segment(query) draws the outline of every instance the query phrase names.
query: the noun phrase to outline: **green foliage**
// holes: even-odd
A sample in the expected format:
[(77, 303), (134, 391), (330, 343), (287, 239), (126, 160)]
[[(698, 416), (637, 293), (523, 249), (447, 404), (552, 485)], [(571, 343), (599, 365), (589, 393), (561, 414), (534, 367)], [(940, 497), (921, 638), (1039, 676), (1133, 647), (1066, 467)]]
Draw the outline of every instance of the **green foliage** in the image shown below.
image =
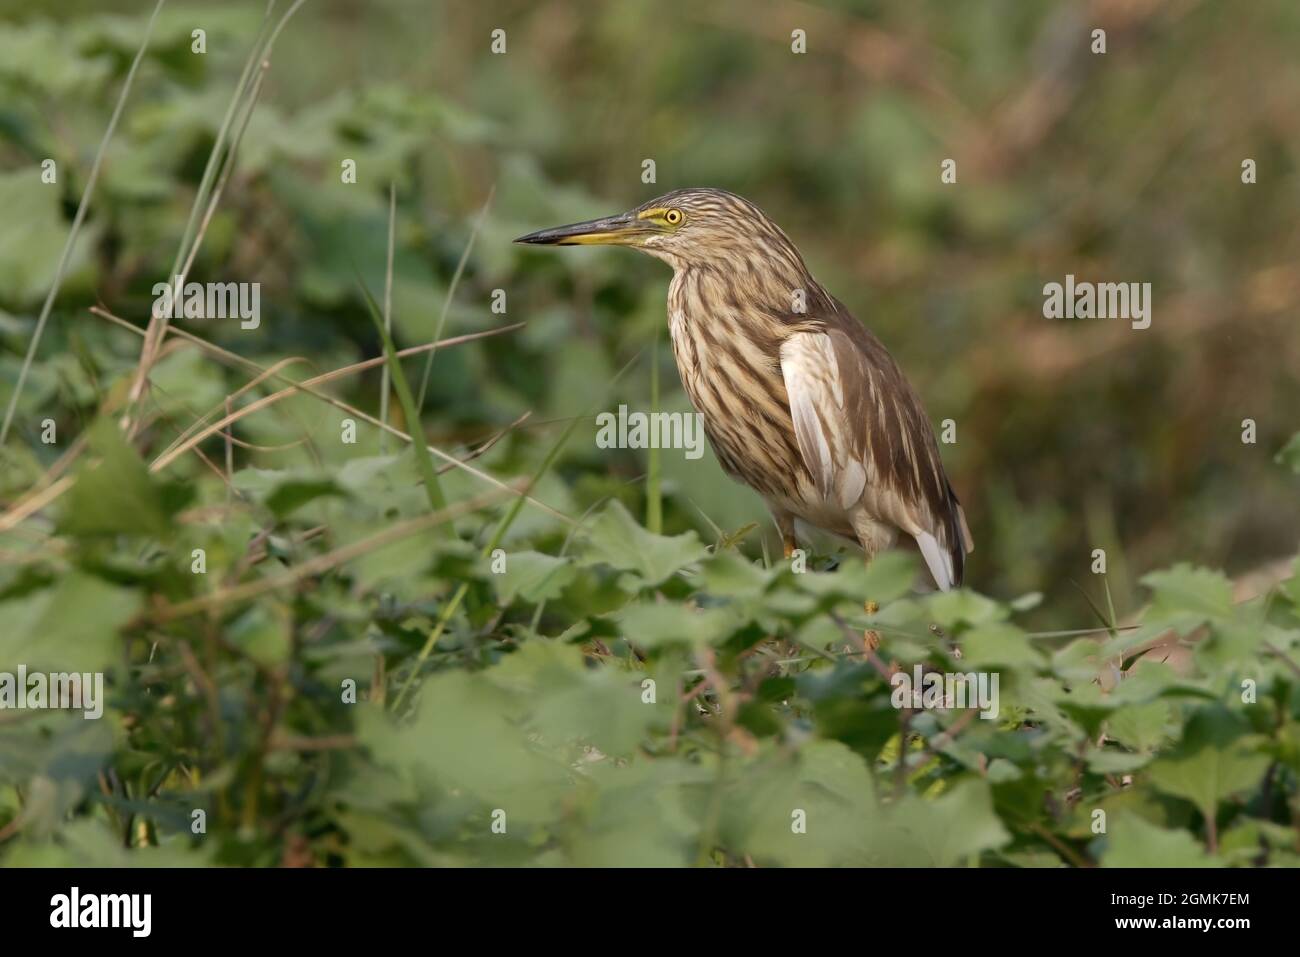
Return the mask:
[[(39, 182), (41, 171), (37, 166), (0, 173), (0, 207), (9, 221), (24, 224), (23, 230), (7, 229), (0, 233), (0, 288), (5, 289), (5, 298), (12, 304), (30, 306), (39, 302), (51, 282), (66, 239), (66, 226), (60, 215), (59, 196), (54, 190), (33, 188), (33, 183)], [(87, 229), (79, 236), (69, 267), (72, 272), (86, 265), (88, 248), (94, 243), (94, 229)]]
[[(1204, 645), (1247, 623), (1267, 628), (1277, 659), (1227, 656), (1183, 679), (1141, 661), (1108, 693), (1098, 689), (1107, 637), (1084, 638), (1070, 657), (1015, 625), (1009, 606), (966, 592), (914, 600), (896, 594), (910, 563), (889, 555), (868, 572), (764, 570), (734, 552), (705, 549), (691, 535), (655, 536), (612, 502), (596, 513), (562, 558), (537, 550), (505, 551), (503, 573), (491, 572), (491, 559), (437, 546), (424, 600), (400, 603), (345, 566), (302, 588), (217, 605), (222, 646), (198, 615), (155, 624), (142, 596), (162, 590), (172, 603), (206, 592), (202, 576), (184, 575), (168, 548), (144, 566), (71, 572), (49, 581), (15, 580), (4, 611), (11, 628), (4, 659), (109, 671), (111, 688), (105, 723), (122, 729), (116, 741), (62, 714), (39, 711), (0, 731), (0, 772), (24, 802), (8, 812), (25, 826), (8, 853), (19, 862), (54, 860), (52, 846), (99, 861), (91, 826), (120, 828), (148, 820), (148, 844), (184, 859), (268, 863), (284, 852), (285, 831), (239, 823), (276, 819), (311, 840), (318, 862), (357, 864), (642, 864), (745, 863), (762, 865), (1171, 864), (1296, 863), (1293, 850), (1263, 836), (1293, 826), (1300, 707), (1289, 665), (1300, 652), (1300, 608), (1289, 593), (1241, 606), (1218, 604), (1210, 573), (1177, 568), (1147, 576), (1154, 590), (1151, 614), (1210, 628)], [(889, 598), (877, 618), (888, 658), (949, 672), (993, 671), (1000, 677), (1000, 714), (986, 721), (963, 709), (900, 711), (888, 680), (859, 655), (862, 587)], [(313, 484), (298, 480), (242, 484), (250, 509), (272, 521), (287, 561), (301, 562), (326, 546), (294, 543)], [(452, 568), (469, 583), (468, 596), (425, 663), (415, 703), (395, 714), (383, 702), (455, 587)], [(84, 564), (100, 547), (93, 499), (69, 504), (69, 557)], [(206, 525), (173, 530), (229, 568), (225, 528)], [(36, 739), (58, 727), (79, 760), (34, 760)], [(105, 763), (118, 769), (124, 794), (98, 791), (94, 776)], [(185, 647), (210, 649), (204, 660), (167, 677)], [(212, 815), (207, 836), (189, 833), (189, 808)], [(358, 704), (343, 703), (346, 678), (360, 685)], [(351, 481), (356, 504), (382, 497)], [(1262, 836), (1250, 846), (1238, 835), (1251, 826)], [(394, 679), (373, 680), (381, 659)], [(250, 794), (251, 764), (264, 782)]]

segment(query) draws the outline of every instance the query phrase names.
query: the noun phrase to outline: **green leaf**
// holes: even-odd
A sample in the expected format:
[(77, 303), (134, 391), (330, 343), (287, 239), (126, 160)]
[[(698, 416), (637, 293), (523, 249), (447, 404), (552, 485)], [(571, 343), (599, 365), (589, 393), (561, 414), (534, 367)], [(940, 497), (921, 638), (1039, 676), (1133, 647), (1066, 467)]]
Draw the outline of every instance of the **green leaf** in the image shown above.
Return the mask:
[[(42, 184), (40, 167), (33, 166), (0, 173), (0, 205), (7, 223), (22, 223), (24, 228), (0, 230), (0, 293), (10, 306), (33, 306), (48, 290), (55, 277), (56, 269), (71, 226), (63, 217), (61, 186)], [(82, 226), (68, 264), (68, 274), (72, 275), (85, 265), (88, 251), (94, 247), (99, 230), (96, 226)], [(60, 166), (61, 177), (67, 172)]]
[(24, 831), (29, 835), (56, 831), (65, 826), (68, 816), (95, 786), (97, 775), (113, 755), (113, 720), (87, 720), (82, 711), (68, 710), (27, 712), (23, 721), (0, 723), (0, 784), (24, 789), (27, 793), (23, 805)]
[[(235, 472), (232, 481), (235, 488), (254, 501), (259, 501), (267, 507), (279, 518), (284, 518), (311, 502), (322, 497), (351, 498), (354, 491), (334, 476), (314, 469), (268, 470), (249, 467)], [(374, 528), (367, 523), (364, 531), (371, 534)]]
[(730, 784), (723, 802), (722, 840), (732, 853), (751, 855), (758, 865), (827, 866), (867, 863), (869, 859), (872, 822), (879, 815), (870, 775), (861, 757), (839, 742), (811, 740), (792, 757), (776, 754), (749, 767)]
[(1277, 640), (1278, 630), (1267, 624), (1256, 620), (1243, 620), (1245, 616), (1218, 622), (1211, 626), (1210, 635), (1204, 640), (1197, 643), (1195, 650), (1196, 661), (1205, 673), (1213, 674), (1237, 665), (1253, 667), (1259, 659), (1261, 644)]
[(693, 763), (672, 758), (646, 759), (632, 758), (624, 767), (601, 761), (593, 765), (588, 773), (593, 785), (590, 801), (579, 818), (575, 816), (563, 842), (571, 848), (572, 864), (581, 867), (682, 867), (691, 863), (698, 839), (698, 815), (694, 813), (695, 793), (708, 779), (707, 772)]
[(307, 503), (326, 496), (346, 498), (348, 493), (330, 477), (291, 479), (277, 485), (274, 490), (266, 498), (264, 504), (274, 512), (277, 517), (284, 518)]
[(1040, 592), (1035, 591), (1024, 594), (1009, 602), (1008, 606), (1012, 611), (1020, 613), (1026, 612), (1039, 606), (1042, 602), (1044, 595)]
[(257, 605), (245, 612), (227, 626), (227, 636), (231, 642), (261, 664), (271, 667), (285, 663), (292, 647), (291, 625), (286, 615), (277, 612), (272, 605)]
[(676, 536), (655, 535), (642, 528), (621, 503), (613, 499), (592, 524), (586, 538), (585, 564), (606, 564), (616, 569), (630, 572), (636, 587), (650, 587), (660, 585), (679, 570), (706, 557), (709, 553), (693, 530)]
[(483, 676), (459, 671), (434, 674), (425, 682), (413, 719), (398, 725), (376, 709), (364, 708), (358, 715), (358, 738), (377, 763), (413, 777), (434, 809), (461, 791), (479, 809), (504, 808), (512, 822), (550, 821), (570, 783), (570, 773), (561, 757), (533, 745), (517, 722), (520, 701)]
[(103, 671), (118, 657), (117, 631), (137, 614), (142, 598), (136, 591), (115, 586), (78, 571), (69, 571), (51, 587), (0, 605), (0, 618), (5, 624), (0, 630), (0, 660), (5, 666), (25, 664), (29, 670), (94, 672)]
[(622, 636), (635, 647), (649, 650), (668, 645), (702, 646), (716, 643), (726, 638), (741, 622), (738, 616), (725, 608), (695, 609), (678, 602), (645, 602), (629, 606), (617, 615)]
[(493, 680), (513, 688), (521, 673), (527, 674), (524, 690), (527, 700), (525, 723), (548, 745), (592, 744), (605, 755), (628, 756), (641, 744), (652, 725), (668, 723), (672, 701), (649, 703), (643, 699), (644, 673), (612, 667), (587, 668), (580, 650), (574, 647), (532, 641), (490, 674)]
[(575, 579), (576, 571), (570, 558), (556, 557), (533, 551), (508, 553), (505, 558), (505, 572), (490, 576), (499, 600), (508, 605), (518, 597), (530, 604), (559, 597), (567, 585)]
[(75, 535), (115, 534), (120, 533), (165, 537), (170, 533), (168, 517), (175, 505), (149, 473), (144, 463), (113, 422), (102, 417), (89, 428), (88, 443), (92, 460), (78, 472), (76, 482), (67, 494), (60, 522), (60, 530)]
[(1045, 656), (1031, 644), (1031, 640), (1019, 629), (1007, 623), (998, 622), (977, 626), (962, 636), (961, 643), (963, 667), (982, 667), (1003, 666), (1013, 668), (1034, 668), (1044, 665)]
[[(194, 410), (209, 410), (222, 401), (226, 393), (219, 366), (208, 355), (196, 348), (188, 348), (166, 355), (155, 364), (150, 371), (151, 399), (157, 404), (159, 411), (187, 423), (196, 417)], [(207, 421), (213, 422), (218, 419), (214, 416)]]
[(340, 486), (357, 495), (372, 493), (376, 487), (383, 488), (395, 487), (400, 483), (417, 483), (419, 478), (413, 454), (400, 453), (395, 455), (366, 456), (349, 459), (345, 465), (334, 474)]
[(975, 626), (1002, 621), (1010, 615), (1007, 609), (990, 599), (971, 591), (963, 590), (955, 590), (946, 592), (935, 592), (926, 599), (929, 618), (949, 632), (964, 626)]
[(834, 572), (803, 572), (793, 577), (802, 590), (824, 597), (838, 596), (861, 603), (872, 599), (882, 606), (907, 594), (910, 590), (916, 574), (916, 564), (909, 554), (899, 551), (889, 551), (876, 556), (869, 565), (857, 560), (849, 559)]
[(1300, 474), (1300, 430), (1292, 435), (1286, 444), (1278, 453), (1275, 460), (1279, 463), (1290, 468), (1293, 473)]
[(931, 800), (910, 794), (881, 821), (885, 831), (881, 845), (887, 856), (885, 863), (894, 866), (951, 866), (964, 862), (973, 855), (1000, 847), (1010, 842), (1011, 837), (994, 811), (991, 792), (986, 782), (966, 779), (936, 799)]
[(776, 577), (776, 571), (770, 571), (732, 551), (721, 551), (710, 556), (700, 563), (701, 580), (705, 591), (712, 595), (731, 598), (758, 598)]
[(196, 867), (208, 865), (211, 852), (208, 848), (191, 848), (185, 843), (172, 843), (165, 847), (124, 848), (120, 834), (113, 833), (105, 822), (81, 818), (60, 829), (58, 843), (20, 843), (6, 861), (8, 867), (75, 868), (127, 868), (138, 867), (159, 868)]
[(1145, 618), (1146, 622), (1168, 622), (1186, 630), (1206, 622), (1230, 616), (1233, 610), (1232, 583), (1221, 573), (1181, 563), (1172, 568), (1147, 574), (1140, 580), (1154, 591), (1151, 605)]
[(1131, 748), (1138, 750), (1150, 750), (1169, 738), (1175, 725), (1172, 705), (1167, 700), (1155, 700), (1146, 703), (1130, 705), (1121, 708), (1111, 715), (1107, 723), (1107, 736)]
[(1111, 774), (1115, 775), (1128, 774), (1148, 764), (1152, 759), (1152, 755), (1128, 752), (1114, 748), (1099, 748), (1090, 746), (1086, 752), (1085, 758), (1088, 769), (1097, 774)]
[(1290, 600), (1300, 614), (1300, 556), (1298, 556), (1292, 566), (1290, 577), (1279, 584), (1279, 588)]
[(1132, 813), (1116, 814), (1110, 825), (1101, 862), (1103, 867), (1138, 868), (1169, 867), (1180, 868), (1222, 867), (1222, 862), (1208, 855), (1192, 835), (1186, 831), (1161, 828)]
[(1269, 766), (1270, 756), (1256, 751), (1240, 740), (1229, 745), (1208, 744), (1188, 756), (1162, 758), (1151, 765), (1149, 772), (1150, 781), (1157, 789), (1192, 802), (1206, 818), (1214, 817), (1220, 802), (1236, 794), (1255, 788)]

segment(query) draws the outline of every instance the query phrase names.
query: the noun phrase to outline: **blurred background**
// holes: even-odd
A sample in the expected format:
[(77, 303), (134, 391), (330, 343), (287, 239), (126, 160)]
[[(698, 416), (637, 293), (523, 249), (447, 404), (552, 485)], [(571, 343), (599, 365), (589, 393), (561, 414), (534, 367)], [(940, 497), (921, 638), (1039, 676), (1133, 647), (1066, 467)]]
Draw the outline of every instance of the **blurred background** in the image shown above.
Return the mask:
[[(757, 2), (367, 2), (308, 0), (278, 39), (257, 107), (191, 279), (261, 282), (262, 325), (179, 323), (263, 365), (298, 354), (329, 370), (381, 351), (354, 273), (383, 290), (389, 183), (398, 197), (392, 316), (399, 346), (432, 339), (463, 253), (473, 243), (447, 311), (444, 336), (526, 321), (524, 330), (436, 354), (421, 415), (430, 442), (459, 453), (533, 412), (482, 460), (494, 471), (525, 475), (574, 416), (587, 416), (539, 496), (574, 516), (611, 494), (644, 515), (646, 454), (597, 449), (592, 409), (649, 409), (656, 368), (663, 408), (687, 409), (664, 332), (667, 269), (621, 249), (525, 250), (508, 241), (536, 228), (623, 210), (676, 187), (708, 184), (741, 193), (761, 206), (795, 239), (817, 277), (889, 346), (935, 420), (954, 419), (958, 440), (942, 452), (976, 539), (967, 583), (999, 599), (1042, 590), (1042, 626), (1086, 626), (1093, 548), (1106, 548), (1117, 613), (1136, 610), (1140, 574), (1182, 560), (1243, 574), (1295, 551), (1300, 525), (1296, 479), (1274, 459), (1300, 422), (1300, 5), (1285, 0), (1230, 4), (1204, 0)], [(136, 363), (140, 339), (86, 311), (95, 302), (138, 326), (146, 323), (154, 284), (167, 278), (201, 174), (265, 7), (264, 2), (168, 3), (105, 163), (93, 205), (20, 406), (23, 488), (48, 463), (34, 432), (46, 408), (75, 434)], [(0, 2), (0, 398), (7, 404), (96, 149), (153, 4), (67, 0), (52, 6)], [(757, 522), (744, 541), (752, 556), (780, 544), (757, 496), (723, 477), (710, 452), (699, 462), (663, 453), (664, 531), (698, 530), (708, 542)], [(1152, 326), (1139, 332), (1122, 320), (1045, 320), (1042, 287), (1070, 274), (1082, 281), (1152, 283)], [(177, 353), (155, 377), (180, 429), (243, 380), (194, 353)], [(379, 369), (340, 386), (351, 403), (378, 410)], [(266, 448), (287, 441), (288, 426), (254, 415), (243, 438)], [(281, 469), (307, 457), (300, 448), (239, 453), (248, 464)], [(39, 186), (39, 163), (58, 161), (58, 189)], [(357, 183), (341, 183), (342, 160), (356, 160)], [(207, 53), (191, 53), (193, 29), (206, 30)], [(956, 160), (957, 183), (940, 182), (943, 160)], [(1093, 29), (1105, 29), (1106, 53), (1091, 53)], [(791, 52), (794, 30), (806, 31), (807, 53)], [(1256, 162), (1258, 183), (1242, 183), (1245, 159)], [(656, 183), (642, 182), (643, 160), (655, 160)], [(490, 309), (496, 289), (505, 290), (505, 316)], [(1255, 443), (1242, 442), (1244, 419), (1255, 421)], [(505, 52), (492, 53), (493, 31), (504, 30)]]

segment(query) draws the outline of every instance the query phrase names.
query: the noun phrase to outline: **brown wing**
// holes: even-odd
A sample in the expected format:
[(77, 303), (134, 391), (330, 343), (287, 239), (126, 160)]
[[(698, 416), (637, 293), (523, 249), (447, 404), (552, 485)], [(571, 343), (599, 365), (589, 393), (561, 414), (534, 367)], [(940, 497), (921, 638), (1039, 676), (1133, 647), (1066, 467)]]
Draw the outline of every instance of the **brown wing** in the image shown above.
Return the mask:
[(918, 397), (884, 346), (837, 302), (821, 316), (805, 317), (781, 346), (781, 364), (801, 455), (822, 495), (847, 508), (867, 498), (877, 513), (914, 537), (931, 572), (942, 589), (962, 583), (965, 553), (973, 547), (962, 510), (945, 475), (933, 429)]

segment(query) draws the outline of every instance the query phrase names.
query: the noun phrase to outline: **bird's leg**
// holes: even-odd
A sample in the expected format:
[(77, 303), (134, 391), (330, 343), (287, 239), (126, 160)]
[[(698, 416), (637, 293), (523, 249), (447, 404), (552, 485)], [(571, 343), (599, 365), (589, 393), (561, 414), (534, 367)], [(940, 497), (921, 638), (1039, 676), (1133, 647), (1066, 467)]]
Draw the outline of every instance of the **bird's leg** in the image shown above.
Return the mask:
[(799, 546), (795, 536), (794, 517), (789, 513), (775, 507), (771, 507), (771, 512), (780, 534), (782, 538), (784, 558), (788, 561)]
[[(891, 544), (892, 536), (889, 529), (871, 520), (863, 520), (855, 523), (855, 528), (865, 556), (865, 565), (869, 568), (874, 557), (881, 549), (886, 548)], [(869, 651), (874, 652), (879, 648), (881, 639), (878, 631), (869, 628), (864, 631), (864, 644)], [(879, 610), (879, 604), (874, 600), (867, 597), (862, 604), (867, 615), (875, 615)]]
[[(877, 651), (880, 645), (880, 635), (878, 631), (869, 628), (864, 631), (864, 644), (871, 653)], [(866, 614), (874, 616), (879, 610), (878, 602), (869, 598), (864, 600), (863, 607)], [(864, 564), (869, 568), (874, 555), (869, 550), (866, 555)]]

